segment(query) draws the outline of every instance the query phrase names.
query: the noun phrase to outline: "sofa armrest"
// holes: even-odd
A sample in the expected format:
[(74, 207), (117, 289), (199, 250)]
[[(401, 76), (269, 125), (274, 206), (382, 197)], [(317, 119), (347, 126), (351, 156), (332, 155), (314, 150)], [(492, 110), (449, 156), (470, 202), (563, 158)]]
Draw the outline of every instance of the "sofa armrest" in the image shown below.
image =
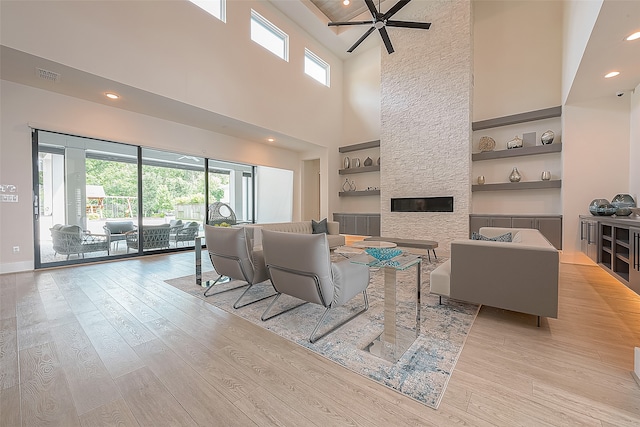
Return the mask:
[(506, 242), (459, 240), (451, 243), (451, 265), (450, 298), (541, 316), (557, 318), (558, 288), (559, 258), (558, 251), (550, 245), (538, 246)]
[(327, 224), (328, 234), (332, 235), (336, 235), (339, 234), (339, 229), (340, 225), (339, 222), (335, 221), (327, 221)]

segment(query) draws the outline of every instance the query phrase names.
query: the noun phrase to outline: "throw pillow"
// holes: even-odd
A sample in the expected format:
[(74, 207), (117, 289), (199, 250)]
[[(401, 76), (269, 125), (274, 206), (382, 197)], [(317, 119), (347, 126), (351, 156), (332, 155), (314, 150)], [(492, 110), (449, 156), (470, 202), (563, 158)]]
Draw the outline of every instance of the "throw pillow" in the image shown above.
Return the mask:
[(312, 220), (312, 233), (315, 234), (320, 234), (325, 233), (323, 234), (328, 234), (327, 218), (326, 220), (326, 218), (317, 223), (315, 220)]
[(512, 233), (510, 232), (506, 233), (502, 235), (490, 238), (491, 237), (487, 237), (475, 232), (473, 232), (471, 238), (473, 240), (495, 241), (502, 242), (512, 242)]

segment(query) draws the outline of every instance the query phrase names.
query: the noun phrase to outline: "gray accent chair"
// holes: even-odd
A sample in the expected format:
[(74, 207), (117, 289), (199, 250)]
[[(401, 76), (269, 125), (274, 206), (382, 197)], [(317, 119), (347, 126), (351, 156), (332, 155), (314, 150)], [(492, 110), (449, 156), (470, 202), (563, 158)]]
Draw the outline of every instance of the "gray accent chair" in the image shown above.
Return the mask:
[(92, 234), (87, 230), (83, 230), (80, 226), (74, 225), (69, 225), (55, 224), (50, 230), (52, 238), (53, 248), (55, 254), (59, 254), (66, 255), (68, 261), (70, 254), (82, 255), (83, 259), (85, 253), (102, 251), (106, 251), (108, 256), (110, 251), (110, 241), (108, 235), (102, 235)]
[[(274, 287), (278, 294), (260, 318), (265, 321), (294, 309), (308, 302), (324, 306), (325, 310), (309, 337), (309, 341), (313, 343), (342, 326), (367, 310), (369, 305), (366, 290), (370, 281), (369, 268), (365, 265), (355, 264), (347, 260), (336, 263), (331, 262), (329, 244), (325, 234), (304, 234), (272, 231), (264, 229), (262, 233), (262, 242), (267, 269)], [(331, 309), (345, 304), (361, 292), (364, 299), (364, 308), (321, 334), (315, 335)], [(283, 293), (304, 301), (303, 303), (272, 315), (268, 314)]]
[[(169, 248), (170, 226), (169, 224), (163, 224), (159, 225), (142, 225), (142, 242), (143, 250), (158, 249)], [(134, 230), (136, 231), (126, 232), (127, 252), (131, 249), (139, 250), (140, 241), (140, 230)]]
[[(240, 305), (240, 301), (254, 285), (264, 282), (271, 288), (265, 264), (262, 250), (253, 250), (252, 230), (242, 227), (217, 227), (205, 224), (205, 239), (209, 256), (214, 268), (220, 276), (204, 291), (204, 296), (207, 297), (239, 288), (244, 286), (248, 286), (232, 306), (236, 309), (243, 307), (276, 295), (275, 293)], [(207, 293), (225, 277), (246, 282), (246, 284), (216, 293)]]

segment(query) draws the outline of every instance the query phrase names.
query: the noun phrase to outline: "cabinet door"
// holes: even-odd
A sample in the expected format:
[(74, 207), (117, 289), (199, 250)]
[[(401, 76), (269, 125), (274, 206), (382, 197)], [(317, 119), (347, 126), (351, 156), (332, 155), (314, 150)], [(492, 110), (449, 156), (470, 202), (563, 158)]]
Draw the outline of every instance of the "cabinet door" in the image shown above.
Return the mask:
[(594, 262), (598, 263), (598, 244), (599, 240), (598, 233), (598, 221), (585, 221), (587, 230), (586, 238), (587, 246), (587, 254)]
[(343, 220), (344, 226), (343, 231), (340, 233), (345, 234), (356, 234), (355, 231), (355, 215), (345, 215), (343, 216), (344, 222)]
[(482, 227), (486, 227), (490, 226), (491, 222), (489, 217), (482, 217), (470, 216), (469, 221), (469, 238), (474, 232), (476, 233), (480, 231), (478, 230)]
[(535, 218), (531, 217), (532, 218), (514, 218), (516, 217), (512, 218), (512, 227), (515, 228), (536, 228), (536, 222)]
[(629, 287), (637, 293), (640, 294), (640, 228), (630, 228), (629, 232), (630, 234), (630, 250), (629, 263), (630, 261), (629, 270)]
[(562, 249), (562, 218), (537, 218), (536, 221), (536, 227), (551, 244), (557, 249)]
[(589, 255), (588, 252), (588, 239), (587, 241), (588, 231), (589, 225), (587, 221), (581, 219), (579, 223), (580, 227), (580, 240), (581, 250), (585, 255)]
[(492, 217), (491, 220), (490, 225), (491, 227), (510, 228), (512, 227), (512, 218), (510, 217)]
[(368, 217), (369, 224), (368, 231), (368, 235), (375, 236), (380, 236), (381, 234), (381, 219), (379, 215), (372, 215)]
[(355, 215), (355, 233), (353, 234), (360, 235), (369, 235), (368, 232), (368, 217), (365, 215)]

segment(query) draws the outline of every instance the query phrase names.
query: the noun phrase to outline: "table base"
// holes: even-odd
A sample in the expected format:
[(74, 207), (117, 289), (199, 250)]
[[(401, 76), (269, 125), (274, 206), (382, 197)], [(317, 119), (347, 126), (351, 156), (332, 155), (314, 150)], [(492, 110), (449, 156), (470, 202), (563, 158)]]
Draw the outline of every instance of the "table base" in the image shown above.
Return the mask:
[(363, 349), (376, 356), (391, 362), (397, 362), (415, 341), (416, 339), (416, 330), (399, 326), (396, 326), (395, 331), (395, 343), (386, 341), (384, 336), (385, 332), (382, 333)]

